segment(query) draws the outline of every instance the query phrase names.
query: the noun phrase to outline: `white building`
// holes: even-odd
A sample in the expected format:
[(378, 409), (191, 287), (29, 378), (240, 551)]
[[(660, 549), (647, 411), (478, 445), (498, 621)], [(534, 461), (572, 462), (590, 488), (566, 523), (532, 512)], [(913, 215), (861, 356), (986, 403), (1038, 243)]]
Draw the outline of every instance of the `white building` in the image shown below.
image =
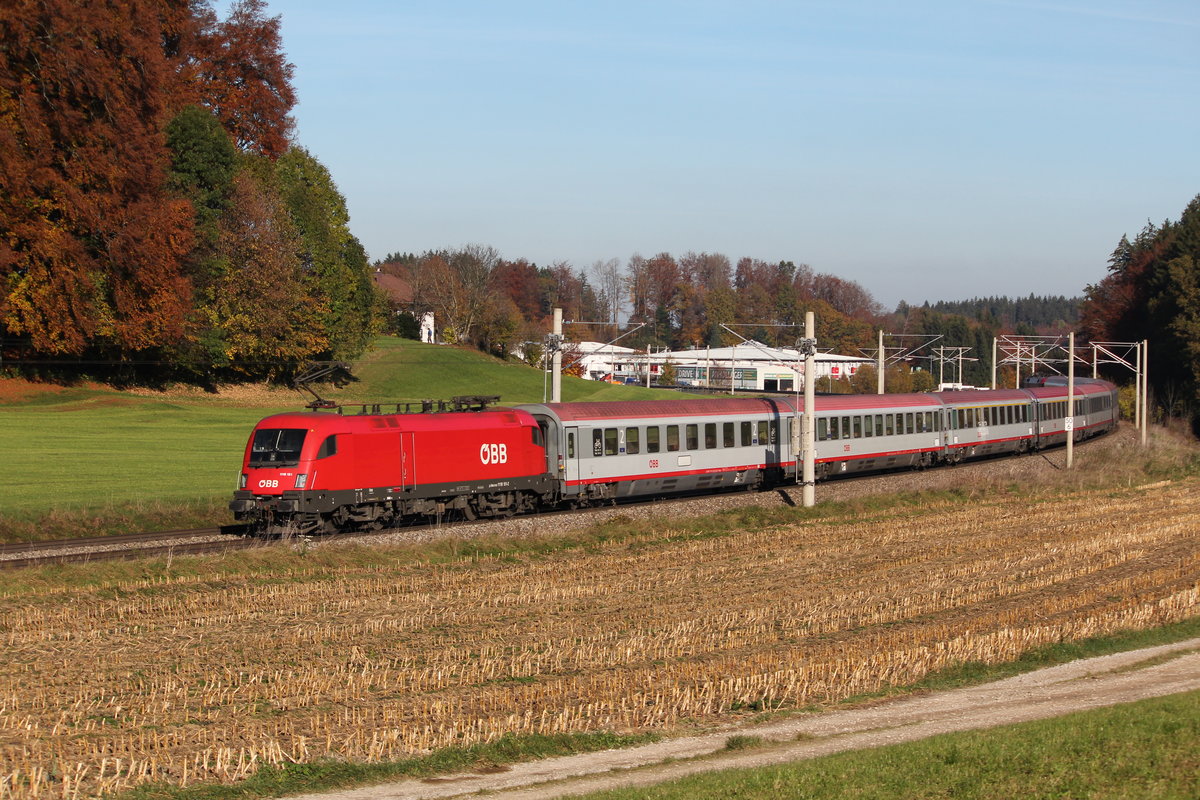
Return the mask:
[[(637, 351), (629, 348), (584, 341), (578, 345), (584, 356), (584, 377), (626, 383), (645, 383), (648, 365), (651, 378), (656, 381), (668, 362), (675, 371), (675, 383), (690, 386), (770, 392), (791, 392), (803, 388), (803, 360), (796, 350), (773, 348), (754, 342), (728, 347), (653, 352)], [(874, 363), (868, 358), (822, 353), (816, 357), (817, 388), (822, 389), (821, 380), (828, 379), (831, 383), (854, 375), (861, 365)]]

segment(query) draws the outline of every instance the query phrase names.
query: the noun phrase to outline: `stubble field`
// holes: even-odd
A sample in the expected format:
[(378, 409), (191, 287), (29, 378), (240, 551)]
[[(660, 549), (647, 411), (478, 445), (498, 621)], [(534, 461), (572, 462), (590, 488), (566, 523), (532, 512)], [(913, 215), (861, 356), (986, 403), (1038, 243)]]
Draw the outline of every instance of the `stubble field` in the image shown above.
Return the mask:
[(1189, 478), (1133, 488), (963, 503), (952, 499), (862, 513), (854, 520), (775, 517), (773, 524), (720, 531), (667, 520), (642, 533), (432, 561), (403, 549), (362, 551), (356, 558), (292, 552), (260, 569), (162, 570), (159, 577), (96, 579), (83, 586), (53, 579), (0, 598), (0, 797), (82, 797), (156, 781), (177, 785), (243, 779), (261, 766), (319, 759), (380, 760), (522, 732), (675, 730), (720, 723), (748, 713), (813, 705), (914, 682), (928, 672), (964, 661), (1007, 661), (1035, 645), (1163, 624), (1195, 616), (1200, 593), (1200, 480)]

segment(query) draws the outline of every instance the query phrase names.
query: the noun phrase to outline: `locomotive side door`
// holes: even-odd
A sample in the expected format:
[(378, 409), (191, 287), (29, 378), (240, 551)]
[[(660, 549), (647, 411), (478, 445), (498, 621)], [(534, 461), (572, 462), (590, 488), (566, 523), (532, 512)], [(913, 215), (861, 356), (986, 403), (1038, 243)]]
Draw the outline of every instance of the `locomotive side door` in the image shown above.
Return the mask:
[(400, 464), (400, 488), (405, 491), (414, 488), (416, 481), (416, 465), (415, 458), (416, 454), (415, 439), (415, 432), (401, 432), (399, 436)]

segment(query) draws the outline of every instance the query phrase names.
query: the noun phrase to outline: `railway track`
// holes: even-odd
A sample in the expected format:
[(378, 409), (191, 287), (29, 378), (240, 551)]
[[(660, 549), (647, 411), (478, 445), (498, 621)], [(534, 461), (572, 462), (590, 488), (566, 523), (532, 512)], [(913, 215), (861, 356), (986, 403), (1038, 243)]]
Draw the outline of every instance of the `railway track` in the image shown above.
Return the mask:
[(210, 528), (126, 534), (121, 535), (21, 543), (0, 543), (0, 570), (57, 563), (74, 563), (104, 560), (125, 560), (166, 555), (187, 555), (230, 551), (263, 545), (261, 540), (244, 538), (245, 526), (231, 525)]

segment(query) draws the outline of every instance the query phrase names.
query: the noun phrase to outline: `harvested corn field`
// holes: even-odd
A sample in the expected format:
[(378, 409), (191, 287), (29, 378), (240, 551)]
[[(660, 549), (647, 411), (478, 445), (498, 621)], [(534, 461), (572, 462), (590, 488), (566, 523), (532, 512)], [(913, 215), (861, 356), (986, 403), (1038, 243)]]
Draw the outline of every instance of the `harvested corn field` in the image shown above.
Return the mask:
[(1200, 597), (1200, 484), (1195, 479), (1120, 491), (1084, 492), (1054, 500), (1016, 499), (886, 510), (852, 520), (788, 521), (766, 528), (700, 534), (685, 524), (588, 546), (426, 564), (373, 552), (356, 565), (298, 567), (290, 572), (215, 579), (175, 577), (28, 592), (0, 599), (0, 797), (82, 797), (154, 780), (177, 784), (239, 780), (262, 765), (320, 758), (387, 759), (516, 732), (662, 729), (719, 722), (734, 713), (827, 702), (911, 681), (955, 662), (1007, 660), (1039, 644), (1194, 617)]

